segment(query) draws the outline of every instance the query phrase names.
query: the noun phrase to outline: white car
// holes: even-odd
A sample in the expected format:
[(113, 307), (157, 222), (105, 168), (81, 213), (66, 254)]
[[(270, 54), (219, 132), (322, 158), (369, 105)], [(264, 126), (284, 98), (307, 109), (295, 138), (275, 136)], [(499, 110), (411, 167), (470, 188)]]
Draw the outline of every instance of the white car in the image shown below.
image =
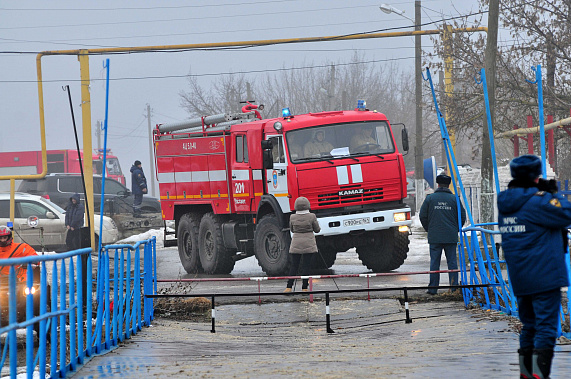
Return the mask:
[[(32, 246), (36, 251), (42, 251), (42, 247), (47, 251), (67, 251), (66, 242), (67, 229), (65, 226), (65, 210), (54, 203), (40, 196), (22, 193), (15, 193), (15, 215), (13, 228), (14, 242), (25, 242)], [(103, 215), (103, 233), (101, 234), (99, 230), (100, 222), (100, 215), (95, 214), (93, 224), (97, 241), (102, 235), (102, 244), (110, 244), (119, 240), (119, 231), (114, 221), (109, 217)], [(0, 225), (6, 225), (10, 220), (10, 193), (0, 193)], [(38, 226), (30, 227), (28, 220), (32, 216), (37, 217), (36, 222)]]

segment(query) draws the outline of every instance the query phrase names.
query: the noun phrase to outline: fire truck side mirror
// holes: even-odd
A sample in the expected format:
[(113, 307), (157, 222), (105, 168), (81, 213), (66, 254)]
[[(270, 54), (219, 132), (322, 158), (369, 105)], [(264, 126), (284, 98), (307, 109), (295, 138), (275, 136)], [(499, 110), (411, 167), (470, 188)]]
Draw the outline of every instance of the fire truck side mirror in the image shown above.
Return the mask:
[(273, 169), (273, 159), (272, 150), (263, 150), (263, 165), (264, 169)]
[(273, 144), (271, 140), (265, 140), (261, 141), (261, 146), (263, 150), (271, 150), (273, 148)]
[(402, 141), (403, 150), (407, 152), (409, 151), (409, 143), (408, 132), (406, 128), (403, 128), (401, 133), (401, 137)]

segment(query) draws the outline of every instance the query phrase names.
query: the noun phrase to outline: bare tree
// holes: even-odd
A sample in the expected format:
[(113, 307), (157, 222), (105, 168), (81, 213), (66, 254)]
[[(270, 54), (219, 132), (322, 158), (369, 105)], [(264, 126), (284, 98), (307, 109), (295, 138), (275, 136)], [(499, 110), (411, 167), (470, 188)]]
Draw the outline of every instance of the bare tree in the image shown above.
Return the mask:
[[(402, 70), (397, 64), (377, 65), (366, 63), (363, 55), (355, 53), (349, 62), (324, 62), (317, 67), (297, 69), (293, 67), (284, 69), (277, 74), (268, 74), (261, 78), (249, 78), (244, 75), (224, 75), (213, 81), (211, 87), (206, 89), (199, 85), (197, 78), (190, 75), (188, 79), (189, 89), (180, 93), (182, 107), (193, 117), (228, 112), (239, 112), (239, 102), (245, 100), (254, 100), (265, 105), (264, 115), (268, 117), (277, 117), (281, 115), (281, 108), (288, 107), (297, 114), (330, 110), (345, 110), (355, 108), (359, 98), (367, 101), (367, 107), (386, 114), (391, 122), (414, 125), (414, 76), (410, 73)], [(414, 167), (414, 158), (411, 154), (405, 157), (406, 166)], [(248, 83), (251, 84), (253, 99), (246, 99)], [(428, 115), (432, 125), (436, 125), (433, 115)], [(306, 67), (317, 66), (311, 62), (302, 64)], [(395, 136), (400, 140), (400, 133)], [(411, 136), (414, 140), (414, 130)]]
[[(514, 0), (502, 0), (500, 10), (500, 22), (504, 29), (508, 29), (511, 36), (509, 40), (500, 40), (497, 48), (496, 105), (494, 131), (498, 132), (512, 129), (514, 125), (525, 126), (527, 115), (533, 116), (534, 126), (538, 125), (538, 111), (537, 86), (526, 82), (526, 79), (535, 80), (531, 67), (541, 63), (545, 79), (543, 85), (545, 110), (547, 114), (553, 115), (555, 120), (568, 117), (571, 106), (571, 34), (569, 33), (571, 13), (571, 0), (556, 0), (525, 2)], [(476, 84), (474, 79), (484, 64), (485, 37), (480, 34), (456, 33), (453, 37), (452, 55), (455, 63), (453, 74), (455, 88), (452, 100), (446, 107), (453, 115), (452, 127), (456, 127), (457, 131), (469, 137), (472, 142), (474, 157), (479, 156), (482, 146), (481, 128), (485, 127), (485, 110), (483, 106), (483, 94), (481, 86)], [(557, 146), (560, 177), (571, 177), (571, 160), (569, 156), (569, 136), (559, 129), (555, 134)], [(479, 22), (467, 24), (464, 19), (454, 23), (454, 28), (480, 26)], [(438, 39), (434, 39), (437, 56), (443, 53), (442, 42)], [(480, 10), (487, 10), (490, 0), (480, 0)], [(434, 58), (431, 65), (435, 67), (441, 66)], [(539, 139), (536, 135), (536, 152)]]

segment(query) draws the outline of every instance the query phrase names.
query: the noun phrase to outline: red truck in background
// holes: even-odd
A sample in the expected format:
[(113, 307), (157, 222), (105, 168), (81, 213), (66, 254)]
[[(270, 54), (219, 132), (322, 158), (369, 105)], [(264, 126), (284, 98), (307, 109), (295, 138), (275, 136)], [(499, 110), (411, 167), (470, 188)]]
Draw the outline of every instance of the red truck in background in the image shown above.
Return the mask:
[[(175, 231), (181, 263), (188, 273), (226, 274), (231, 272), (237, 260), (255, 255), (260, 266), (269, 276), (287, 274), (289, 267), (288, 255), (290, 242), (289, 219), (296, 198), (303, 195), (310, 200), (311, 212), (316, 214), (322, 231), (316, 235), (319, 252), (315, 264), (322, 269), (333, 265), (337, 253), (355, 247), (361, 261), (374, 272), (385, 272), (400, 267), (407, 257), (409, 241), (410, 209), (403, 201), (407, 196), (407, 182), (403, 157), (398, 150), (389, 121), (384, 114), (366, 109), (363, 102), (354, 111), (339, 111), (291, 115), (285, 107), (282, 118), (262, 119), (254, 104), (243, 107), (242, 113), (208, 116), (170, 124), (159, 124), (154, 131), (155, 158), (163, 220), (175, 220)], [(405, 127), (402, 131), (403, 150), (408, 150), (408, 137)], [(365, 129), (372, 130), (368, 137), (355, 137)]]
[[(42, 172), (42, 156), (41, 151), (26, 151), (22, 152), (0, 152), (0, 175), (16, 175), (37, 174)], [(60, 150), (47, 150), (47, 165), (48, 173), (81, 173), (77, 150), (66, 149)], [(125, 185), (125, 178), (123, 174), (117, 157), (115, 157), (108, 148), (106, 162), (106, 176), (116, 180)], [(103, 170), (103, 157), (104, 151), (96, 149), (92, 155), (93, 163), (93, 170), (94, 174), (102, 174)], [(81, 158), (83, 162), (83, 151), (80, 149)], [(0, 181), (6, 183), (9, 187), (9, 181)]]

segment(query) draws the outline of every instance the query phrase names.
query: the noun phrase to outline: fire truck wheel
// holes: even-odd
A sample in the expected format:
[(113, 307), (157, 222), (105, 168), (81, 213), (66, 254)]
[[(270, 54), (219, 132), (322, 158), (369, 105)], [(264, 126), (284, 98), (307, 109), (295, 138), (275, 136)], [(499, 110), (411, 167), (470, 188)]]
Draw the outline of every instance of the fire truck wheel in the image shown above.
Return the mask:
[(312, 265), (314, 269), (322, 270), (331, 268), (336, 260), (337, 248), (328, 246), (327, 248), (320, 248), (316, 256), (314, 257)]
[(289, 232), (283, 232), (275, 215), (270, 214), (263, 217), (259, 222), (256, 228), (254, 238), (255, 254), (259, 265), (267, 275), (272, 276), (287, 275), (289, 270), (289, 249), (291, 238)]
[(187, 273), (197, 273), (202, 271), (202, 267), (200, 263), (198, 244), (198, 237), (200, 221), (200, 215), (188, 213), (181, 217), (178, 224), (177, 239), (178, 250), (181, 263)]
[(398, 228), (391, 228), (391, 229), (379, 231), (373, 234), (373, 239), (370, 243), (356, 247), (359, 258), (366, 267), (376, 272), (387, 272), (396, 269), (402, 265), (406, 259), (409, 248), (408, 234), (403, 232), (398, 232)]
[(198, 247), (201, 265), (205, 273), (210, 274), (229, 274), (234, 267), (235, 262), (232, 258), (232, 250), (227, 249), (224, 245), (222, 234), (222, 219), (212, 213), (207, 213), (202, 218), (199, 229), (198, 238)]

